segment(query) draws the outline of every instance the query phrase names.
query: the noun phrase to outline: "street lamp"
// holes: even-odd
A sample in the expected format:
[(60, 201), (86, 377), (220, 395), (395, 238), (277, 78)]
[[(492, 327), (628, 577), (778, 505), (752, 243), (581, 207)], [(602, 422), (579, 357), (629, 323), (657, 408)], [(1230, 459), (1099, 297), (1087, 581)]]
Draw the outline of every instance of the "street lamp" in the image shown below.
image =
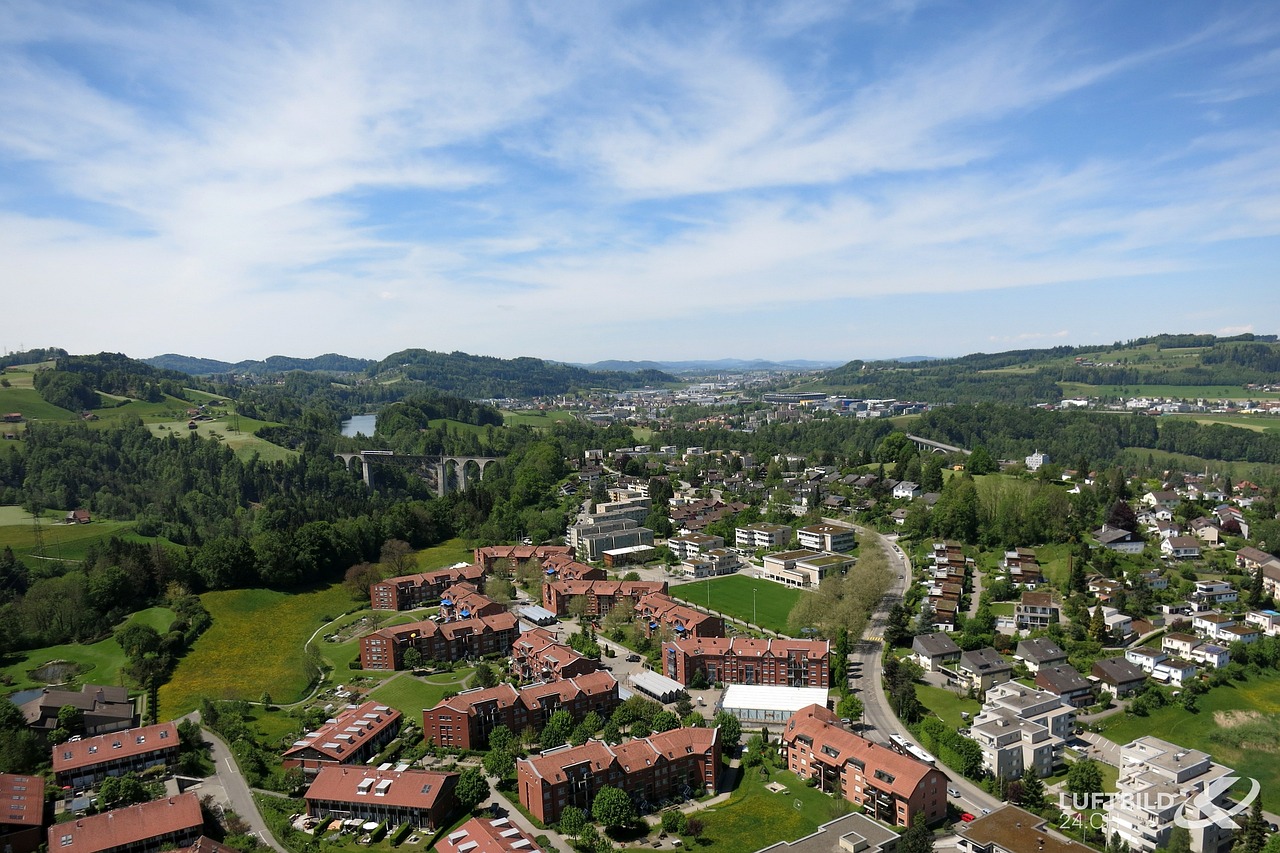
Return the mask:
[(753, 625), (758, 625), (758, 622), (756, 608), (756, 596), (757, 588), (753, 587)]

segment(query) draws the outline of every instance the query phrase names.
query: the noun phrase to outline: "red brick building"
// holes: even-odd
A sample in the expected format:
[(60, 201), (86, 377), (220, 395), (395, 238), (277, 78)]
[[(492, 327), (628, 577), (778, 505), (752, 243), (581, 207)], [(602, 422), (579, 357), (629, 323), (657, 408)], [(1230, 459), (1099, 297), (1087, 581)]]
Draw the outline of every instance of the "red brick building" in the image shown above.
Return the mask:
[(385, 821), (392, 827), (408, 822), (420, 830), (432, 831), (446, 824), (459, 804), (454, 792), (460, 774), (411, 770), (396, 772), (370, 768), (329, 766), (322, 768), (305, 793), (308, 815), (319, 818), (333, 817), (379, 822)]
[(48, 850), (69, 853), (157, 853), (162, 850), (192, 845), (201, 834), (204, 821), (197, 792), (188, 792), (173, 797), (113, 810), (108, 812), (53, 825), (47, 831)]
[(34, 853), (46, 839), (44, 828), (45, 800), (43, 778), (36, 776), (0, 774), (0, 850), (10, 850), (14, 853)]
[(299, 768), (308, 776), (316, 774), (325, 766), (360, 764), (375, 756), (399, 733), (402, 715), (398, 710), (373, 702), (367, 702), (359, 706), (347, 708), (319, 728), (298, 740), (283, 755), (282, 767), (286, 769)]
[(429, 620), (381, 629), (361, 638), (361, 665), (363, 669), (390, 670), (403, 669), (403, 653), (410, 647), (416, 648), (425, 660), (452, 661), (477, 658), (487, 654), (507, 654), (518, 633), (518, 619), (508, 611), (495, 614), (439, 623)]
[(796, 713), (788, 722), (782, 736), (787, 766), (800, 777), (815, 780), (822, 791), (842, 797), (863, 808), (868, 816), (898, 826), (907, 827), (921, 814), (927, 823), (934, 824), (946, 818), (948, 777), (935, 767), (862, 738), (843, 728), (835, 715), (819, 705), (812, 705)]
[(520, 829), (506, 817), (496, 819), (473, 818), (446, 837), (437, 841), (435, 849), (441, 853), (544, 853), (531, 836)]
[(440, 615), (443, 619), (450, 621), (500, 614), (506, 611), (505, 606), (480, 593), (475, 586), (469, 583), (456, 583), (441, 592)]
[(572, 548), (562, 545), (499, 545), (474, 549), (474, 562), (482, 568), (487, 574), (502, 566), (513, 572), (531, 565), (540, 567), (549, 559), (559, 557), (572, 557)]
[(483, 589), (485, 571), (479, 564), (446, 568), (429, 572), (386, 579), (370, 586), (371, 608), (375, 610), (402, 610), (415, 608), (438, 600), (445, 589), (456, 583), (463, 582), (471, 583), (479, 590)]
[(594, 740), (580, 746), (552, 750), (537, 757), (517, 760), (517, 782), (519, 798), (526, 809), (545, 824), (555, 823), (566, 806), (575, 805), (589, 813), (596, 794), (605, 786), (620, 788), (630, 794), (642, 812), (650, 809), (650, 804), (671, 796), (690, 796), (700, 789), (715, 793), (721, 762), (721, 746), (718, 728), (679, 728), (612, 746)]
[(578, 580), (608, 580), (608, 574), (604, 569), (595, 567), (574, 560), (571, 556), (565, 555), (550, 558), (544, 561), (542, 567), (547, 580), (565, 581)]
[(663, 675), (687, 685), (695, 672), (703, 671), (709, 683), (744, 684), (799, 687), (830, 687), (829, 659), (830, 643), (825, 640), (813, 640), (726, 638), (695, 638), (677, 640), (663, 644)]
[(724, 637), (724, 621), (719, 617), (699, 611), (662, 593), (654, 593), (641, 598), (635, 605), (636, 618), (646, 627), (650, 636), (659, 632), (664, 626), (671, 629), (678, 638), (691, 637)]
[(577, 596), (585, 596), (587, 603), (586, 615), (594, 617), (605, 615), (622, 600), (631, 605), (648, 594), (667, 592), (667, 583), (663, 581), (574, 580), (558, 581), (542, 583), (543, 607), (559, 616), (568, 615), (570, 601)]
[(586, 674), (601, 669), (599, 662), (558, 641), (553, 633), (541, 628), (534, 628), (520, 634), (513, 644), (511, 650), (512, 672), (523, 680), (554, 681)]
[(139, 772), (157, 766), (172, 768), (178, 762), (179, 740), (175, 723), (170, 722), (111, 733), (55, 745), (51, 749), (53, 771), (58, 784), (81, 788), (95, 786), (108, 776), (117, 776), (129, 772)]
[(464, 749), (483, 749), (487, 747), (489, 731), (502, 724), (518, 735), (528, 726), (540, 731), (554, 711), (564, 709), (578, 722), (592, 710), (607, 718), (620, 703), (617, 682), (611, 673), (601, 670), (583, 675), (549, 683), (534, 684), (518, 689), (507, 683), (488, 688), (465, 691), (423, 712), (424, 737), (440, 745)]

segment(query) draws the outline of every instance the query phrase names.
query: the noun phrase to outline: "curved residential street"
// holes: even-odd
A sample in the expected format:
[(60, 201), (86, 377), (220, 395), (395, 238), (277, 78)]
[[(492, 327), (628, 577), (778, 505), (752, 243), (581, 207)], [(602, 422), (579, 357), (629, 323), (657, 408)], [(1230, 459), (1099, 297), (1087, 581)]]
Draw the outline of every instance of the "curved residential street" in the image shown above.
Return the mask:
[[(250, 826), (251, 832), (278, 853), (288, 853), (284, 847), (278, 843), (266, 825), (253, 799), (251, 791), (228, 746), (213, 731), (202, 727), (203, 734), (210, 746), (210, 753), (215, 766), (215, 775), (206, 779), (200, 788), (195, 789), (199, 795), (212, 794), (215, 803), (234, 812)], [(198, 711), (187, 716), (200, 723)], [(222, 796), (217, 796), (220, 789)]]

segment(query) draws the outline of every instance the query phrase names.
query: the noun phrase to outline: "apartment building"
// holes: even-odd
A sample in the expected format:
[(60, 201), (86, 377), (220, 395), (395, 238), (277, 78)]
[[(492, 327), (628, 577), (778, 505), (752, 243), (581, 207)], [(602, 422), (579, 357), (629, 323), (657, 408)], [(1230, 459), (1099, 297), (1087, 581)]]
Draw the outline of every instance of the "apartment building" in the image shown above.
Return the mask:
[(434, 571), (391, 578), (370, 585), (370, 596), (371, 608), (375, 610), (399, 610), (414, 609), (439, 600), (445, 589), (459, 582), (471, 583), (479, 590), (483, 589), (485, 569), (479, 564), (462, 564)]
[(511, 649), (511, 667), (513, 674), (524, 680), (533, 680), (547, 682), (580, 676), (600, 669), (599, 662), (558, 641), (557, 636), (542, 628), (534, 628), (520, 634), (513, 643)]
[(642, 812), (650, 809), (652, 803), (674, 796), (688, 797), (700, 790), (715, 793), (721, 766), (721, 745), (718, 728), (678, 728), (644, 738), (631, 740), (613, 747), (596, 739), (576, 747), (567, 747), (546, 751), (539, 756), (517, 761), (517, 787), (520, 801), (528, 811), (545, 824), (555, 823), (566, 806), (572, 805), (589, 812), (596, 795), (605, 785), (627, 791)]
[(0, 832), (0, 849), (14, 853), (35, 853), (45, 841), (45, 781), (43, 777), (0, 773)]
[(442, 621), (449, 622), (484, 616), (496, 615), (507, 611), (505, 606), (482, 594), (470, 583), (457, 583), (444, 590), (441, 595), (439, 615)]
[(608, 574), (604, 569), (595, 567), (576, 561), (571, 555), (554, 556), (543, 561), (541, 569), (544, 575), (544, 581), (603, 580), (608, 579)]
[(176, 796), (122, 808), (53, 825), (47, 829), (47, 849), (76, 853), (158, 853), (162, 850), (185, 847), (195, 842), (202, 832), (204, 820), (197, 792), (188, 792)]
[(570, 604), (575, 597), (581, 596), (586, 598), (585, 616), (602, 617), (624, 600), (628, 607), (634, 607), (635, 602), (647, 595), (667, 592), (668, 588), (666, 581), (567, 580), (558, 580), (542, 583), (542, 606), (558, 616), (567, 616)]
[(175, 723), (170, 722), (111, 733), (55, 745), (52, 749), (52, 767), (58, 784), (78, 788), (94, 787), (107, 777), (142, 771), (154, 767), (172, 768), (176, 765), (179, 751), (179, 740)]
[(815, 780), (819, 790), (841, 797), (863, 808), (868, 816), (896, 826), (907, 827), (920, 815), (930, 825), (946, 819), (948, 777), (934, 766), (857, 736), (843, 727), (835, 715), (820, 705), (812, 705), (794, 714), (780, 736), (788, 768), (800, 778)]
[(827, 688), (831, 687), (829, 668), (830, 642), (826, 640), (812, 640), (725, 638), (700, 638), (696, 637), (664, 643), (662, 655), (664, 675), (686, 686), (695, 672), (702, 671), (708, 683)]
[(981, 816), (972, 821), (958, 825), (955, 831), (957, 836), (956, 847), (963, 853), (1096, 853), (1093, 848), (1050, 832), (1055, 827), (1043, 818), (1012, 805), (1003, 805), (990, 814)]
[(565, 709), (577, 721), (593, 710), (607, 718), (620, 703), (618, 683), (610, 672), (600, 670), (579, 676), (548, 683), (538, 683), (519, 688), (505, 684), (465, 691), (423, 711), (424, 739), (433, 739), (439, 745), (468, 750), (487, 748), (489, 733), (500, 724), (517, 734), (529, 727), (540, 730), (552, 714)]
[(800, 547), (812, 550), (836, 553), (845, 553), (853, 551), (856, 547), (856, 532), (854, 528), (842, 525), (821, 523), (798, 529), (797, 536)]
[(984, 769), (1002, 779), (1017, 779), (1031, 771), (1042, 777), (1049, 776), (1061, 762), (1065, 745), (1074, 735), (1076, 709), (1054, 693), (1025, 686), (1016, 682), (1008, 682), (994, 687), (988, 692), (981, 711), (976, 714), (970, 726), (970, 735), (982, 749)]
[(408, 822), (418, 830), (433, 831), (447, 824), (449, 817), (459, 807), (455, 791), (460, 774), (431, 772), (419, 770), (394, 771), (371, 768), (330, 766), (321, 769), (305, 793), (308, 815), (319, 818), (334, 817), (380, 823), (385, 821), (390, 828)]
[(660, 593), (653, 593), (640, 599), (634, 607), (637, 619), (647, 630), (649, 636), (655, 635), (664, 627), (669, 628), (677, 638), (724, 637), (724, 623), (722, 618), (697, 610), (682, 602)]
[(738, 548), (754, 550), (759, 549), (772, 549), (785, 548), (791, 541), (793, 529), (788, 525), (759, 522), (735, 528), (735, 544)]
[(701, 533), (688, 533), (682, 535), (669, 538), (667, 542), (669, 548), (679, 560), (695, 559), (714, 549), (723, 549), (725, 544), (723, 536)]
[[(1204, 792), (1210, 783), (1233, 773), (1231, 769), (1213, 762), (1207, 753), (1186, 749), (1155, 737), (1143, 736), (1122, 747), (1120, 772), (1117, 782), (1117, 796), (1105, 813), (1107, 835), (1118, 833), (1130, 850), (1149, 851), (1166, 848), (1176, 815), (1180, 811), (1193, 820), (1209, 816), (1194, 805), (1195, 798)], [(1191, 847), (1194, 853), (1225, 853), (1231, 848), (1231, 831), (1207, 820), (1210, 825), (1191, 829)], [(1223, 804), (1221, 796), (1214, 800), (1215, 806)]]
[(511, 572), (530, 567), (540, 567), (552, 558), (572, 556), (572, 549), (563, 545), (499, 545), (478, 548), (474, 552), (474, 562), (482, 568), (485, 573), (491, 573), (500, 568)]
[(800, 549), (765, 556), (761, 578), (795, 588), (813, 588), (818, 586), (825, 577), (846, 574), (856, 561), (850, 556), (804, 549)]
[(507, 817), (493, 819), (476, 817), (436, 842), (435, 848), (442, 853), (543, 853), (542, 849), (538, 847), (534, 838), (519, 828)]
[(736, 552), (726, 548), (718, 548), (703, 552), (701, 556), (687, 558), (682, 561), (677, 568), (687, 577), (700, 578), (732, 574), (738, 571), (742, 565), (741, 559)]
[(367, 702), (357, 706), (348, 706), (336, 716), (328, 719), (324, 725), (302, 737), (283, 753), (282, 767), (286, 769), (299, 768), (310, 777), (326, 766), (360, 764), (375, 756), (399, 733), (402, 715), (398, 710), (373, 702)]
[(402, 670), (404, 652), (415, 647), (425, 660), (453, 661), (477, 658), (487, 654), (507, 654), (518, 633), (518, 618), (505, 611), (497, 614), (460, 619), (443, 623), (429, 620), (385, 628), (361, 638), (361, 668), (377, 670)]

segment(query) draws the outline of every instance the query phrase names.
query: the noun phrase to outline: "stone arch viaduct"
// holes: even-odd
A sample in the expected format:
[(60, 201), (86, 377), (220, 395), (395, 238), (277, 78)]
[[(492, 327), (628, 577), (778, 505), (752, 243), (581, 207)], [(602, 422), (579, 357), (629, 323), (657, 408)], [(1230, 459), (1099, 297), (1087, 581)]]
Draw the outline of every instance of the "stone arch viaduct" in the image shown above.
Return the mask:
[(473, 469), (475, 480), (482, 480), (486, 468), (491, 464), (499, 461), (499, 457), (466, 456), (458, 455), (428, 456), (417, 456), (396, 454), (392, 451), (368, 450), (364, 451), (334, 454), (349, 471), (356, 464), (360, 465), (362, 481), (369, 487), (373, 486), (373, 465), (388, 465), (429, 470), (435, 473), (438, 495), (443, 496), (451, 490), (451, 469), (458, 490), (463, 491), (472, 483)]

